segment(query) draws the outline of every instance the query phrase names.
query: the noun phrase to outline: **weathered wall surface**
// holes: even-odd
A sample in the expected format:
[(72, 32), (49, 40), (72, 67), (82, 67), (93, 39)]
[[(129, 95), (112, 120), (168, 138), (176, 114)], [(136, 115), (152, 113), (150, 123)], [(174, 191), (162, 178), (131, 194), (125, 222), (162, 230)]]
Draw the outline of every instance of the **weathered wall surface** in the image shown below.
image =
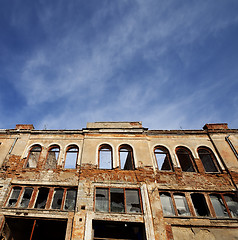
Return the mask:
[(237, 240), (238, 238), (238, 229), (228, 228), (225, 229), (221, 228), (216, 228), (196, 227), (190, 227), (186, 228), (182, 227), (172, 227), (173, 234), (174, 238), (174, 240), (189, 240), (187, 239), (194, 240), (201, 240), (199, 239), (208, 240), (226, 240), (228, 239), (233, 240)]
[[(93, 220), (120, 222), (135, 222), (145, 224), (147, 240), (186, 239), (238, 239), (238, 219), (233, 217), (225, 218), (217, 218), (208, 194), (215, 193), (237, 193), (238, 177), (238, 161), (234, 153), (225, 139), (228, 134), (237, 152), (238, 149), (238, 130), (230, 130), (223, 126), (208, 126), (209, 129), (198, 130), (161, 131), (157, 130), (147, 131), (139, 121), (135, 123), (94, 123), (88, 124), (86, 129), (80, 130), (43, 130), (39, 131), (27, 126), (22, 129), (20, 125), (17, 130), (0, 131), (0, 163), (2, 167), (0, 171), (0, 216), (7, 216), (29, 218), (39, 218), (68, 219), (66, 239), (83, 240), (91, 240), (93, 236), (92, 225)], [(47, 209), (24, 209), (8, 208), (4, 205), (8, 197), (12, 185), (60, 187), (77, 187), (78, 191), (75, 211), (67, 211)], [(138, 214), (132, 213), (105, 213), (95, 211), (95, 187), (129, 188), (139, 189), (142, 203), (143, 212)], [(160, 196), (160, 192), (175, 193), (183, 193), (187, 200), (191, 216), (164, 216)], [(208, 147), (214, 154), (219, 166), (219, 172), (206, 173), (198, 154), (198, 147)], [(186, 172), (182, 171), (176, 152), (176, 147), (186, 147), (191, 151), (196, 167), (196, 172)], [(169, 151), (174, 171), (159, 171), (153, 149), (158, 146), (163, 146)], [(124, 170), (120, 169), (119, 147), (125, 144), (132, 147), (135, 170)], [(204, 195), (208, 205), (210, 216), (204, 217), (197, 217), (191, 198), (191, 193), (200, 193)], [(112, 149), (113, 169), (99, 169), (99, 147), (104, 144), (109, 144)], [(71, 145), (77, 145), (79, 150), (76, 169), (64, 169), (67, 148)], [(30, 168), (26, 167), (29, 151), (36, 144), (43, 147), (36, 168)], [(49, 148), (56, 145), (60, 147), (60, 151), (56, 167), (52, 169), (46, 169), (46, 161)]]

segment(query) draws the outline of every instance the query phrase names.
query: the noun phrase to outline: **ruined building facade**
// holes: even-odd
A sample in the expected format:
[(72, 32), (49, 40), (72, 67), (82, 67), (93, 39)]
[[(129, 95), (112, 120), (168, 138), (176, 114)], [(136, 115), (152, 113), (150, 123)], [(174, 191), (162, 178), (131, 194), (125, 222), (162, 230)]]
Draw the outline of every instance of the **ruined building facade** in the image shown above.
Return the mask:
[(45, 240), (49, 239), (95, 240), (104, 239), (173, 240), (194, 239), (213, 240), (238, 239), (238, 205), (237, 196), (238, 174), (238, 129), (228, 129), (227, 124), (206, 124), (202, 130), (150, 130), (143, 128), (141, 122), (97, 122), (88, 124), (83, 130), (35, 130), (33, 125), (16, 125), (15, 129), (0, 129), (0, 239), (15, 240)]

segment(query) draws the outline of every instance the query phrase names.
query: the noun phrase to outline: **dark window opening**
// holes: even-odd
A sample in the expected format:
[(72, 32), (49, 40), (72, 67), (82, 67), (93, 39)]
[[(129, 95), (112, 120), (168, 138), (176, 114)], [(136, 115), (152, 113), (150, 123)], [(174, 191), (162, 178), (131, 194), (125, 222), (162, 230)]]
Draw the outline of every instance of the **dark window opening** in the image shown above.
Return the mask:
[(195, 172), (195, 170), (193, 164), (193, 159), (191, 154), (190, 151), (186, 150), (183, 148), (178, 148), (176, 151), (177, 156), (181, 167), (182, 169), (182, 171), (187, 172)]
[(46, 205), (47, 200), (49, 191), (49, 188), (39, 188), (38, 193), (37, 199), (35, 204), (34, 208), (39, 208), (44, 209)]
[(51, 147), (48, 152), (47, 158), (45, 166), (46, 169), (55, 169), (57, 165), (59, 155), (60, 151), (60, 148), (57, 146), (53, 146), (55, 147)]
[(33, 147), (32, 147), (30, 151), (28, 156), (27, 161), (26, 167), (29, 168), (36, 168), (37, 166), (38, 161), (40, 154), (42, 150), (41, 146), (35, 146)]
[(76, 199), (77, 193), (75, 189), (68, 189), (66, 194), (66, 198), (64, 208), (65, 210), (69, 210), (71, 211), (75, 209)]
[(205, 198), (203, 194), (196, 193), (192, 193), (194, 194), (191, 194), (192, 201), (194, 206), (195, 211), (197, 216), (210, 216), (209, 209), (208, 211), (208, 206), (207, 206)]
[(124, 197), (124, 189), (118, 188), (111, 188), (110, 191), (111, 207), (111, 212), (125, 212)]
[(122, 240), (146, 240), (146, 237), (144, 224), (140, 223), (122, 222), (101, 221), (99, 221), (93, 220), (93, 224), (94, 240), (109, 240), (113, 239)]
[[(34, 208), (47, 209), (59, 209), (63, 210), (72, 211), (75, 209), (76, 201), (77, 190), (74, 188), (66, 188), (60, 187), (62, 188), (48, 187), (26, 187), (14, 186), (11, 190), (8, 201), (6, 201), (6, 207), (18, 208), (31, 208), (35, 202)], [(50, 191), (53, 194), (49, 194)], [(51, 206), (49, 206), (50, 204), (51, 202)]]
[(56, 239), (59, 240), (65, 240), (67, 221), (65, 220), (48, 220), (20, 218), (13, 218), (7, 217), (5, 220), (5, 224), (3, 228), (3, 230), (1, 234), (1, 239), (10, 240), (43, 240), (41, 239), (48, 240)]
[(119, 152), (120, 158), (120, 168), (124, 170), (131, 170), (135, 169), (134, 165), (133, 154), (132, 148), (128, 145), (122, 145), (120, 148)]
[(209, 150), (204, 148), (199, 148), (198, 151), (199, 157), (201, 160), (203, 165), (206, 172), (219, 172), (218, 168), (215, 163), (216, 161), (214, 154)]
[(170, 157), (169, 153), (167, 149), (163, 147), (157, 147), (154, 151), (155, 156), (156, 158), (158, 169), (161, 170), (169, 171), (172, 170), (171, 158)]
[(8, 205), (6, 206), (11, 207), (15, 207), (17, 203), (18, 199), (19, 196), (22, 188), (20, 187), (13, 187), (10, 198), (8, 202)]
[(67, 151), (66, 153), (65, 166), (64, 168), (71, 169), (75, 169), (76, 167), (78, 156), (78, 154), (79, 150), (77, 146), (70, 146)]
[(24, 191), (23, 196), (21, 200), (20, 207), (23, 208), (27, 208), (29, 204), (33, 191), (33, 188), (27, 187), (23, 189), (25, 190)]
[(51, 208), (54, 209), (61, 209), (62, 201), (63, 199), (64, 189), (55, 189), (54, 191), (54, 195), (52, 204)]
[(102, 169), (111, 169), (113, 168), (112, 161), (112, 148), (108, 145), (102, 145), (99, 150), (99, 168)]

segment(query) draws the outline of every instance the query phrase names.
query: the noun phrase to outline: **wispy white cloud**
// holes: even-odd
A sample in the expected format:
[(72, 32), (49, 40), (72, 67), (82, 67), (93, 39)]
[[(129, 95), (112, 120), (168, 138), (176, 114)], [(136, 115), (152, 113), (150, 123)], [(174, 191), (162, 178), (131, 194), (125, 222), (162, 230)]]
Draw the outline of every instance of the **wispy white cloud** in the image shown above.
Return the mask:
[[(213, 95), (211, 88), (187, 78), (187, 71), (195, 66), (193, 51), (198, 46), (205, 46), (207, 38), (219, 39), (219, 35), (228, 27), (238, 23), (238, 17), (233, 14), (227, 14), (223, 9), (228, 5), (222, 1), (211, 1), (207, 2), (199, 1), (138, 1), (133, 2), (127, 1), (112, 2), (108, 1), (99, 3), (97, 7), (87, 9), (91, 13), (88, 18), (81, 17), (80, 6), (74, 1), (67, 3), (60, 1), (55, 5), (40, 3), (39, 8), (35, 8), (36, 15), (42, 32), (46, 35), (46, 40), (26, 55), (21, 74), (14, 84), (25, 98), (27, 103), (23, 110), (36, 108), (53, 102), (62, 103), (62, 112), (56, 114), (53, 106), (51, 111), (41, 115), (37, 123), (42, 129), (46, 123), (49, 128), (75, 128), (79, 125), (84, 128), (86, 121), (129, 120), (143, 120), (146, 127), (155, 128), (176, 128), (185, 124), (185, 128), (193, 127), (200, 122), (217, 118), (219, 110), (211, 105), (207, 107), (208, 98)], [(78, 21), (74, 22), (75, 16), (71, 18), (70, 14), (75, 8), (79, 9), (78, 17), (83, 19), (82, 24)], [(204, 106), (213, 111), (212, 116), (200, 106)], [(15, 16), (12, 20), (12, 25), (19, 25)], [(26, 16), (18, 20), (23, 24), (27, 21)], [(210, 54), (203, 57), (209, 60)], [(186, 95), (184, 87), (189, 89)], [(198, 115), (191, 117), (191, 112)], [(137, 61), (141, 61), (140, 65)]]

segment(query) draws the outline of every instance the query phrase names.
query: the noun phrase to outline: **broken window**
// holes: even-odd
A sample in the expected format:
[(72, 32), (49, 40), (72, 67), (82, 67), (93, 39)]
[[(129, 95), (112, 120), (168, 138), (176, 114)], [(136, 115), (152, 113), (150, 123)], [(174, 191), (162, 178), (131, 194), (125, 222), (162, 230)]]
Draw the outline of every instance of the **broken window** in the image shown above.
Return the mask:
[(44, 209), (46, 205), (47, 200), (49, 191), (49, 188), (39, 188), (38, 193), (37, 199), (35, 204), (34, 208), (39, 208)]
[(9, 198), (8, 205), (6, 206), (11, 207), (15, 207), (17, 203), (18, 199), (19, 196), (22, 188), (20, 187), (13, 187), (11, 193), (10, 200)]
[(55, 169), (57, 165), (58, 158), (59, 156), (60, 150), (59, 146), (55, 146), (51, 147), (48, 151), (47, 159), (46, 161), (45, 168), (48, 169)]
[(51, 208), (54, 209), (61, 209), (62, 201), (63, 199), (64, 189), (62, 189), (58, 188), (54, 190), (54, 193), (53, 200)]
[(227, 205), (232, 217), (238, 217), (238, 206), (237, 197), (236, 199), (235, 195), (226, 194), (225, 196), (224, 194), (224, 198), (225, 200)]
[(24, 188), (24, 192), (20, 203), (20, 207), (23, 208), (27, 208), (29, 204), (33, 191), (33, 188), (29, 187), (25, 187), (27, 188)]
[(110, 189), (104, 188), (96, 188), (96, 199), (95, 210), (97, 211), (104, 212), (108, 212), (109, 210), (109, 192), (108, 190)]
[(113, 168), (112, 161), (112, 150), (111, 146), (107, 145), (102, 145), (99, 149), (99, 168), (102, 169), (111, 169)]
[(199, 193), (193, 193), (192, 195), (191, 193), (191, 197), (194, 207), (195, 211), (197, 216), (210, 216), (210, 215), (206, 201), (204, 195)]
[[(77, 192), (76, 189), (70, 188), (57, 188), (51, 187), (47, 188), (43, 187), (26, 187), (14, 186), (11, 191), (9, 199), (6, 203), (6, 207), (10, 207), (31, 208), (33, 204), (29, 204), (35, 202), (34, 208), (49, 209), (58, 209), (72, 211), (74, 210), (76, 202), (76, 196)], [(51, 203), (50, 207), (47, 202)], [(54, 194), (49, 194), (50, 191)]]
[(78, 154), (79, 150), (77, 146), (71, 146), (67, 149), (66, 153), (65, 166), (64, 168), (72, 169), (76, 168), (77, 161), (78, 157)]
[(75, 209), (76, 199), (76, 197), (77, 193), (75, 189), (68, 189), (66, 195), (65, 203), (64, 208), (66, 210), (67, 210), (71, 211)]
[(162, 193), (164, 192), (160, 193), (160, 198), (163, 210), (163, 214), (166, 216), (176, 215), (175, 214), (175, 213), (171, 197), (170, 193)]
[(184, 194), (182, 194), (174, 193), (173, 195), (175, 202), (176, 208), (179, 216), (190, 216), (190, 213), (186, 199)]
[[(140, 213), (142, 212), (141, 208), (141, 204), (140, 197), (138, 189), (134, 189), (114, 188), (96, 188), (96, 198), (95, 209), (96, 211), (105, 212), (133, 213)], [(109, 192), (110, 194), (110, 199), (109, 196)]]
[(160, 147), (156, 147), (154, 151), (155, 156), (157, 163), (157, 165), (159, 170), (165, 170), (169, 171), (172, 170), (172, 165), (170, 155), (168, 150), (164, 147), (158, 146)]
[(127, 189), (125, 190), (126, 196), (126, 208), (127, 212), (133, 212), (140, 213), (141, 211), (140, 198), (138, 190), (134, 189)]
[(229, 216), (223, 201), (221, 195), (210, 195), (211, 202), (216, 214), (216, 216), (221, 217), (229, 217)]
[(201, 159), (203, 165), (206, 172), (219, 172), (217, 165), (217, 162), (213, 153), (210, 149), (202, 147), (198, 149), (199, 158)]
[(111, 208), (111, 212), (125, 212), (124, 197), (124, 189), (118, 188), (111, 188), (110, 191)]
[(134, 168), (133, 152), (132, 148), (128, 145), (122, 145), (122, 147), (121, 145), (119, 149), (120, 163), (120, 168), (124, 170), (133, 170), (135, 167)]
[(37, 166), (38, 161), (40, 154), (42, 150), (41, 146), (40, 145), (36, 145), (32, 147), (28, 155), (26, 167), (29, 168), (36, 168)]
[(193, 166), (194, 162), (193, 164), (193, 158), (191, 153), (188, 149), (181, 147), (180, 147), (176, 149), (176, 153), (181, 167), (182, 169), (182, 171), (187, 172), (195, 172), (195, 167)]

